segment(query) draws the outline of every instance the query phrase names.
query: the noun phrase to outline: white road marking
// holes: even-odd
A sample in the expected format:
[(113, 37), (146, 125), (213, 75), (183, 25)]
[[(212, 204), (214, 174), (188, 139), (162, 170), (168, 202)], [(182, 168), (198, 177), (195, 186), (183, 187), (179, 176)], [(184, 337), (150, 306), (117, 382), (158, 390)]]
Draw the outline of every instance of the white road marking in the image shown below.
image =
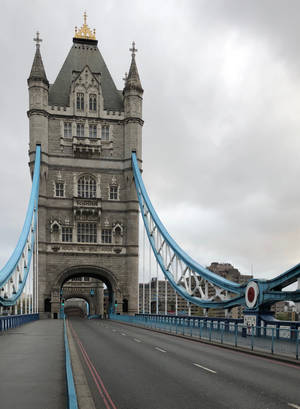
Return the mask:
[(213, 370), (208, 368), (196, 363), (194, 363), (192, 364), (200, 368), (210, 372), (212, 373), (216, 373), (217, 372)]
[(121, 335), (126, 336), (126, 334), (125, 333), (121, 333)]
[(114, 332), (116, 332), (116, 329), (111, 330)]
[(133, 340), (139, 343), (142, 342), (142, 341), (138, 339), (135, 339)]
[(166, 353), (167, 351), (162, 349), (158, 347), (155, 347), (155, 349), (163, 353)]
[(288, 403), (288, 407), (289, 406), (296, 409), (300, 409), (300, 406), (292, 403)]

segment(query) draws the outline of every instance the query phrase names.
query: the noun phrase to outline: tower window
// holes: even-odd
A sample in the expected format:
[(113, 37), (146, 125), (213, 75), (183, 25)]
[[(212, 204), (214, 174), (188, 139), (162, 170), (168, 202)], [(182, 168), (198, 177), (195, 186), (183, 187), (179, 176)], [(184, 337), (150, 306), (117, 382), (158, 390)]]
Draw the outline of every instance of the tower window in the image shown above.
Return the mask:
[(55, 196), (58, 197), (64, 197), (64, 183), (62, 182), (56, 182), (55, 185)]
[(96, 138), (97, 136), (97, 125), (89, 125), (89, 137), (92, 138)]
[(112, 230), (110, 229), (103, 229), (101, 235), (101, 239), (102, 243), (104, 243), (108, 244), (112, 243)]
[(76, 104), (77, 110), (83, 111), (84, 109), (84, 93), (77, 93), (76, 98)]
[(107, 141), (109, 141), (109, 126), (107, 125), (103, 125), (101, 129), (101, 136), (102, 140)]
[(77, 240), (78, 242), (95, 243), (97, 242), (97, 228), (96, 223), (78, 223), (77, 228)]
[(78, 181), (78, 197), (83, 198), (96, 198), (96, 183), (94, 179), (92, 177), (88, 176), (82, 176)]
[(64, 227), (63, 225), (62, 230), (62, 242), (72, 242), (73, 238), (73, 236), (72, 227)]
[(118, 200), (118, 186), (112, 185), (110, 187), (109, 195), (109, 199), (112, 200)]
[(80, 123), (77, 123), (77, 137), (84, 137), (84, 124)]
[(64, 137), (72, 137), (72, 123), (70, 122), (64, 122)]
[(97, 109), (97, 98), (96, 94), (90, 94), (89, 99), (89, 110), (92, 111), (96, 111)]

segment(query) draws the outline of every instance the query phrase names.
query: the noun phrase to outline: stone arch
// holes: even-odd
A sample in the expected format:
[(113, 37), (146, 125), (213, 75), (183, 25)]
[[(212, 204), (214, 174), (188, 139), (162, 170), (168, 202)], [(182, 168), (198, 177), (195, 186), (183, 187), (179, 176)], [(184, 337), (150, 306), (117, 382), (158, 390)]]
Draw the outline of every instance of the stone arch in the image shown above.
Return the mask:
[[(106, 269), (91, 265), (80, 265), (76, 266), (68, 267), (58, 274), (52, 288), (52, 305), (53, 307), (52, 312), (59, 311), (60, 305), (61, 290), (65, 282), (75, 277), (89, 276), (90, 277), (101, 280), (106, 286), (108, 290), (109, 294), (109, 307), (112, 311), (114, 307), (114, 299), (120, 299), (121, 295), (120, 289), (118, 285), (118, 281), (114, 273)], [(78, 293), (76, 296), (79, 297)]]
[[(73, 308), (75, 307), (70, 307), (66, 305), (66, 301), (74, 299), (75, 300), (85, 301), (88, 304), (87, 315), (89, 310), (90, 312), (90, 300), (85, 295), (79, 294), (73, 294), (71, 293), (64, 296), (65, 304), (64, 312), (67, 314), (68, 307), (69, 308)], [(82, 318), (85, 314), (85, 310), (84, 312), (81, 307), (76, 307), (79, 309), (83, 312)]]
[(71, 293), (64, 296), (65, 301), (72, 299), (81, 299), (85, 301), (89, 304), (90, 304), (90, 302), (89, 298), (84, 295), (79, 293), (80, 294), (76, 293)]
[(95, 277), (93, 278), (99, 279), (104, 282), (107, 286), (111, 286), (114, 291), (118, 291), (117, 279), (114, 273), (107, 269), (100, 267), (92, 265), (79, 265), (77, 266), (72, 266), (65, 269), (57, 276), (53, 286), (56, 288), (60, 288), (65, 282), (73, 277), (86, 276)]

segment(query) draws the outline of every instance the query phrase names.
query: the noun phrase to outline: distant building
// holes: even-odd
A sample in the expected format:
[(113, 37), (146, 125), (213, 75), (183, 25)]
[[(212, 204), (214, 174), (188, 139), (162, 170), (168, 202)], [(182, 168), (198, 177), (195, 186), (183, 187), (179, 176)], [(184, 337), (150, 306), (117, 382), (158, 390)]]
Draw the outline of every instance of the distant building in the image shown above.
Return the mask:
[[(185, 299), (178, 295), (176, 297), (176, 293), (168, 281), (162, 280), (157, 281), (157, 279), (153, 278), (150, 285), (147, 283), (139, 283), (139, 312), (154, 313), (165, 314), (165, 312), (171, 314), (176, 312), (176, 303), (178, 314), (188, 314), (190, 308), (191, 315), (204, 315), (205, 311), (196, 305), (188, 303)], [(254, 276), (248, 275), (243, 275), (229, 263), (220, 263), (214, 262), (207, 268), (211, 271), (227, 279), (237, 283), (243, 284), (249, 281)], [(232, 318), (241, 318), (242, 316), (243, 307), (233, 307), (229, 313)], [(210, 309), (208, 312), (208, 316), (221, 317), (225, 317), (225, 310), (221, 309)], [(151, 303), (149, 300), (149, 292), (151, 295)], [(211, 288), (211, 295), (213, 295), (213, 288)]]

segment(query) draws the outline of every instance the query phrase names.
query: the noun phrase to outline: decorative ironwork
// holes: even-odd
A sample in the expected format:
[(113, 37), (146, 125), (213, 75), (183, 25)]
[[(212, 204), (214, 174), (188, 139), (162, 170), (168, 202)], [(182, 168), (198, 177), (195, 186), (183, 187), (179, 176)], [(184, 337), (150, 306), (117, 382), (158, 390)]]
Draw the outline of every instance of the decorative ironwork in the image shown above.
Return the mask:
[(239, 284), (226, 279), (214, 273), (200, 265), (181, 249), (173, 239), (163, 225), (153, 207), (149, 198), (142, 180), (135, 153), (132, 153), (132, 164), (138, 199), (141, 213), (144, 223), (145, 229), (155, 257), (163, 273), (177, 293), (190, 302), (204, 308), (229, 308), (240, 305), (243, 305), (250, 310), (261, 310), (278, 301), (287, 300), (300, 301), (300, 290), (294, 291), (282, 291), (283, 288), (296, 281), (300, 275), (300, 263), (295, 266), (291, 269), (275, 278), (270, 280), (262, 280), (254, 279), (245, 284)]
[(35, 165), (31, 194), (24, 224), (19, 240), (15, 249), (9, 260), (0, 272), (0, 305), (5, 306), (11, 306), (16, 304), (24, 289), (30, 271), (30, 267), (34, 250), (35, 241), (37, 229), (37, 217), (38, 207), (39, 185), (40, 165), (41, 149), (39, 145), (36, 148)]

